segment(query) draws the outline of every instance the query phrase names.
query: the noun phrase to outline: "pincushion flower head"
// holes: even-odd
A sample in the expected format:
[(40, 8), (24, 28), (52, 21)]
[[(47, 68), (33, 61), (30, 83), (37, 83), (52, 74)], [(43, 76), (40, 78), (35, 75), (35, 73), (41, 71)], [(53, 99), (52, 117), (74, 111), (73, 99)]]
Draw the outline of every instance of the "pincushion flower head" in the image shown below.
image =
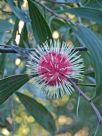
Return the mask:
[(55, 41), (50, 40), (49, 42), (47, 41), (29, 53), (27, 61), (27, 66), (29, 70), (30, 68), (30, 75), (37, 75), (33, 77), (34, 81), (34, 83), (41, 87), (41, 90), (50, 98), (62, 97), (62, 96), (67, 94), (70, 95), (74, 90), (74, 89), (68, 79), (75, 79), (80, 80), (82, 79), (83, 69), (84, 68), (83, 61), (79, 54), (78, 55), (78, 51), (75, 51), (73, 47), (68, 46), (65, 42)]

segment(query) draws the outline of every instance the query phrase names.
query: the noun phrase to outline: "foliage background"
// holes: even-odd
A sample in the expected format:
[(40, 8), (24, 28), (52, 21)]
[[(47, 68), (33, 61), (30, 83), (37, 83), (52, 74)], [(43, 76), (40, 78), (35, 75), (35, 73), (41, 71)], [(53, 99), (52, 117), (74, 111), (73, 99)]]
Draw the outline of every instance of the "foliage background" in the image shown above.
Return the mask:
[[(88, 51), (84, 51), (80, 52), (80, 53), (84, 59), (85, 65), (85, 77), (84, 82), (79, 85), (82, 90), (91, 98), (93, 98), (94, 103), (98, 108), (101, 114), (102, 110), (102, 103), (101, 99), (102, 93), (101, 94), (102, 88), (101, 82), (102, 80), (102, 33), (102, 1), (100, 0), (38, 0), (1, 0), (0, 3), (0, 49), (4, 49), (4, 46), (7, 45), (7, 48), (14, 44), (18, 44), (19, 47), (28, 48), (32, 48), (43, 42), (48, 38), (61, 39), (67, 42), (70, 46), (81, 47), (87, 47)], [(25, 61), (19, 55), (12, 53), (5, 54), (0, 52), (0, 105), (0, 135), (3, 136), (63, 136), (93, 136), (97, 130), (98, 121), (96, 115), (92, 110), (90, 104), (81, 97), (76, 93), (71, 96), (65, 96), (62, 98), (55, 100), (47, 100), (40, 90), (30, 82), (26, 75)], [(102, 136), (102, 129), (100, 124), (97, 134), (98, 136)], [(18, 88), (20, 93), (14, 94)], [(21, 86), (25, 83), (26, 83), (22, 88)]]

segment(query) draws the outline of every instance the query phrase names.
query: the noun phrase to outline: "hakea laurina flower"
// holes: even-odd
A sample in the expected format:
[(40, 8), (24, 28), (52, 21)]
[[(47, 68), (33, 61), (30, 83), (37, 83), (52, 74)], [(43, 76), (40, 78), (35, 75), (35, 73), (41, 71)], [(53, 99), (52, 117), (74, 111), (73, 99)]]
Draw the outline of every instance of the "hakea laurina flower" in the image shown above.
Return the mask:
[(37, 83), (45, 93), (48, 97), (53, 98), (60, 97), (66, 94), (71, 94), (74, 90), (71, 84), (68, 80), (68, 78), (81, 80), (82, 79), (83, 67), (84, 67), (82, 57), (81, 59), (79, 54), (78, 56), (78, 51), (75, 51), (73, 47), (68, 46), (67, 43), (58, 41), (54, 41), (50, 40), (48, 43), (47, 41), (36, 49), (35, 49), (28, 54), (27, 65), (27, 66), (30, 70), (30, 73), (28, 74), (35, 75), (34, 78), (35, 83)]

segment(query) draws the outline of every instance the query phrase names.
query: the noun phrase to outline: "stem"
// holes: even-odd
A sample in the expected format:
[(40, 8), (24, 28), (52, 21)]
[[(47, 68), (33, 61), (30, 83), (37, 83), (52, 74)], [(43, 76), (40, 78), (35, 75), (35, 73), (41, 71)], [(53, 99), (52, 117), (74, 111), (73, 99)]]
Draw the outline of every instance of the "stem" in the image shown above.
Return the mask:
[[(0, 53), (18, 53), (16, 51), (12, 49), (9, 45), (0, 45), (1, 46), (0, 51)], [(77, 47), (73, 50), (78, 51), (87, 51), (87, 48), (83, 47), (78, 48), (80, 47), (77, 48)], [(28, 48), (27, 50), (31, 50), (29, 51), (34, 50), (33, 48), (31, 49)], [(23, 49), (22, 47), (21, 49)], [(25, 49), (24, 48), (24, 50), (25, 50)]]
[(10, 48), (0, 48), (0, 53), (18, 53), (16, 51)]
[(45, 5), (41, 3), (40, 2), (35, 0), (36, 1), (30, 0), (34, 3), (35, 2), (43, 8), (47, 10), (47, 11), (56, 17), (61, 19), (68, 23), (68, 22), (73, 25), (75, 26), (77, 24), (74, 23), (67, 17), (62, 16), (58, 14), (51, 9)]
[(88, 101), (96, 115), (100, 124), (102, 123), (102, 117), (98, 109), (88, 96), (74, 83), (71, 79), (69, 79), (67, 80), (71, 83), (75, 90), (76, 91), (87, 101)]
[(84, 86), (95, 87), (96, 87), (96, 84), (89, 84), (77, 83), (77, 85)]

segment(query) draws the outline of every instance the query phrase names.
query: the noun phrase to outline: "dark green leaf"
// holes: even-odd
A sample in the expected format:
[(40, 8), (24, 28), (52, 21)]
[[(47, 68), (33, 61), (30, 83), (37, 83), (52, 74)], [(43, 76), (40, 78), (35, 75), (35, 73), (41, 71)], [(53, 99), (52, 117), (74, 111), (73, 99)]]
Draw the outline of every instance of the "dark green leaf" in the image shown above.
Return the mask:
[(101, 73), (102, 67), (102, 41), (98, 38), (96, 34), (90, 30), (90, 29), (83, 26), (79, 25), (75, 31), (75, 34), (79, 41), (83, 46), (87, 47), (90, 53), (92, 61), (93, 64), (95, 69), (96, 75), (97, 90), (96, 94), (99, 95), (101, 93), (102, 89), (102, 71)]
[(0, 77), (2, 77), (3, 76), (5, 63), (6, 58), (6, 54), (0, 54)]
[(54, 18), (53, 20), (52, 18), (51, 25), (52, 29), (55, 30), (61, 29), (61, 27), (67, 28), (66, 29), (67, 31), (68, 27), (68, 24), (67, 24), (63, 21), (59, 19)]
[(32, 28), (35, 39), (38, 44), (39, 44), (46, 41), (46, 40), (51, 38), (52, 37), (51, 32), (48, 25), (46, 21), (40, 12), (38, 8), (35, 3), (29, 0), (28, 1), (29, 9), (29, 13), (30, 15)]
[(72, 14), (74, 14), (83, 18), (94, 21), (101, 24), (102, 22), (102, 11), (97, 9), (87, 8), (71, 8), (66, 11)]
[(31, 45), (29, 43), (28, 34), (26, 24), (25, 24), (22, 30), (20, 40), (19, 46), (25, 48), (25, 47), (29, 47), (30, 49)]
[(32, 98), (21, 93), (17, 93), (19, 92), (16, 93), (20, 100), (24, 105), (27, 110), (36, 120), (36, 121), (48, 131), (52, 133), (54, 133), (56, 129), (55, 124), (55, 122), (52, 116), (46, 108), (42, 105)]
[(26, 23), (30, 22), (30, 19), (28, 15), (22, 10), (16, 6), (14, 4), (13, 0), (7, 0), (7, 1), (15, 16), (19, 19), (25, 22)]
[(15, 92), (23, 85), (29, 80), (29, 79), (28, 75), (24, 74), (26, 75), (16, 75), (9, 77), (8, 77), (4, 79), (0, 80), (0, 104), (1, 104), (7, 100), (8, 98), (9, 97)]

